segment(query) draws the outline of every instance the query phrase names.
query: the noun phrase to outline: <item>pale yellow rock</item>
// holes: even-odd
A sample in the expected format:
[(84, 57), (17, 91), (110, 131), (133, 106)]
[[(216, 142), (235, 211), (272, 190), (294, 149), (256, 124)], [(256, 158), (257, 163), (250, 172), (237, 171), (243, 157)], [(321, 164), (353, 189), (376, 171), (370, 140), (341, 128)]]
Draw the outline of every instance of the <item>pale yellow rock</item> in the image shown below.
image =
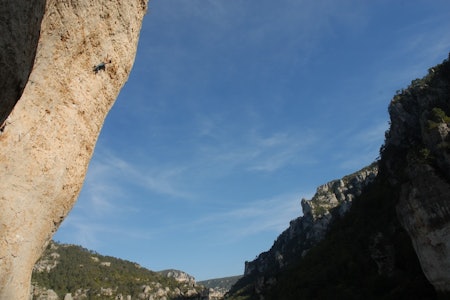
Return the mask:
[[(143, 17), (147, 7), (147, 0), (47, 0), (34, 65), (22, 95), (6, 121), (6, 126), (0, 136), (0, 165), (2, 176), (0, 182), (0, 299), (28, 299), (32, 268), (50, 239), (77, 199), (97, 138), (107, 114), (127, 79), (133, 64)], [(93, 73), (93, 66), (110, 60), (104, 71)], [(30, 1), (18, 0), (16, 4)]]

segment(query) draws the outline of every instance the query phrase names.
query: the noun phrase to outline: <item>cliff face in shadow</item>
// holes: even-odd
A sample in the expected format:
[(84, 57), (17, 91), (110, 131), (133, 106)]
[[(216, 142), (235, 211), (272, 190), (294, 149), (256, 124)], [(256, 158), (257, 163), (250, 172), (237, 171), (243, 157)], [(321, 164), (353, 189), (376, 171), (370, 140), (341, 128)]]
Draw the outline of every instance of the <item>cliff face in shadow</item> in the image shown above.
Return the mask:
[(0, 166), (2, 174), (0, 185), (0, 299), (28, 299), (32, 268), (50, 239), (77, 199), (97, 138), (106, 116), (130, 72), (134, 59), (142, 20), (147, 8), (147, 0), (84, 0), (10, 1), (0, 2), (0, 27), (2, 31), (0, 54), (0, 63), (2, 67), (0, 117), (1, 122), (0, 143)]
[(45, 8), (46, 0), (25, 1), (7, 0), (3, 0), (0, 6), (0, 45), (1, 52), (0, 59), (0, 93), (1, 97), (0, 114), (0, 129), (7, 117), (22, 94), (32, 68), (39, 39), (41, 23)]
[(395, 96), (389, 108), (391, 120), (391, 128), (387, 134), (382, 156), (386, 168), (387, 176), (393, 187), (400, 190), (399, 200), (396, 208), (399, 220), (410, 236), (424, 272), (428, 279), (438, 291), (450, 292), (450, 132), (450, 61), (446, 60), (441, 64), (430, 69), (428, 75), (420, 80), (414, 80), (408, 88)]
[[(450, 62), (446, 59), (442, 64), (430, 69), (428, 75), (421, 79), (414, 80), (408, 88), (397, 93), (389, 106), (391, 123), (378, 163), (378, 173), (354, 199), (349, 210), (344, 202), (338, 203), (330, 210), (329, 201), (308, 205), (302, 204), (305, 216), (291, 222), (289, 229), (282, 233), (269, 251), (259, 255), (255, 261), (246, 263), (245, 276), (235, 284), (228, 295), (228, 299), (432, 299), (448, 297), (450, 280), (450, 200), (450, 139), (448, 135), (450, 122)], [(303, 232), (305, 220), (318, 214), (311, 214), (311, 207), (334, 217), (331, 223), (321, 221), (320, 217), (315, 219), (317, 229), (322, 222), (327, 224), (319, 235), (314, 235), (313, 226), (301, 234), (289, 235), (289, 232)], [(312, 235), (320, 238), (311, 239)]]
[(296, 258), (305, 256), (309, 250), (323, 240), (334, 222), (346, 214), (351, 207), (353, 199), (361, 194), (364, 188), (374, 180), (378, 172), (378, 165), (375, 163), (370, 166), (338, 180), (334, 180), (317, 188), (317, 191), (311, 200), (302, 199), (301, 203), (304, 215), (291, 221), (289, 227), (279, 236), (270, 250), (259, 255), (255, 260), (245, 263), (245, 269), (244, 276), (258, 276), (267, 272), (273, 272), (291, 264)]

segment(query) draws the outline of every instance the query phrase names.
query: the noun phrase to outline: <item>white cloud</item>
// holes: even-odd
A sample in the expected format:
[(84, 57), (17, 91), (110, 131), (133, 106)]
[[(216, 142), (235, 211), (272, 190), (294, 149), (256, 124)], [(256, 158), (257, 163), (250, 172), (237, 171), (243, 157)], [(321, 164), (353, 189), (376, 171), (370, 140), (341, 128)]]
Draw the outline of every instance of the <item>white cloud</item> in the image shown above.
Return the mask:
[(191, 223), (189, 226), (192, 230), (201, 232), (203, 228), (217, 228), (211, 231), (215, 234), (220, 231), (220, 242), (229, 243), (244, 239), (251, 236), (269, 232), (279, 234), (289, 226), (289, 221), (302, 215), (300, 203), (301, 195), (298, 193), (288, 193), (274, 196), (267, 199), (262, 199), (244, 203), (238, 207), (231, 208), (228, 210), (212, 213)]
[(318, 138), (309, 132), (302, 135), (291, 135), (284, 133), (277, 133), (267, 138), (256, 137), (255, 148), (259, 150), (259, 155), (250, 163), (249, 170), (272, 172), (288, 165), (294, 165), (307, 163), (311, 163), (311, 158), (313, 150), (318, 144)]
[(299, 129), (293, 133), (291, 129), (274, 131), (266, 129), (266, 125), (262, 126), (262, 121), (250, 117), (247, 126), (238, 126), (232, 122), (227, 123), (221, 118), (210, 119), (204, 118), (201, 122), (203, 129), (199, 130), (202, 136), (206, 136), (211, 139), (205, 142), (200, 142), (197, 149), (198, 153), (197, 162), (200, 165), (206, 165), (213, 166), (216, 171), (216, 175), (222, 176), (234, 172), (274, 172), (286, 166), (295, 166), (314, 163), (314, 149), (318, 144), (320, 139), (313, 130), (305, 129), (306, 130)]
[(93, 160), (86, 182), (88, 186), (88, 191), (95, 192), (112, 194), (116, 196), (124, 196), (124, 193), (120, 191), (120, 187), (124, 188), (131, 185), (139, 186), (154, 193), (175, 197), (184, 198), (190, 197), (189, 193), (181, 190), (177, 185), (178, 178), (183, 176), (185, 171), (183, 166), (176, 166), (176, 167), (160, 165), (155, 165), (151, 162), (145, 161), (139, 162), (139, 165), (126, 160), (109, 151), (104, 152), (100, 150), (96, 155), (96, 159)]

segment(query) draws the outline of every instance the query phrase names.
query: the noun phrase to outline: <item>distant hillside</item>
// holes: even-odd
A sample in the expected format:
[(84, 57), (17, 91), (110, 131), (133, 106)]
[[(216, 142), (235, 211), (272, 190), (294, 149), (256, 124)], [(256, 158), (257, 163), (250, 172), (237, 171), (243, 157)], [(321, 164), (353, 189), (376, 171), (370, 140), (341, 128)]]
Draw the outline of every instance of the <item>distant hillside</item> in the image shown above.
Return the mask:
[(185, 272), (178, 270), (173, 269), (170, 269), (166, 270), (158, 271), (157, 273), (165, 277), (172, 278), (179, 282), (194, 286), (196, 283), (195, 278)]
[(243, 276), (241, 275), (237, 275), (239, 276), (235, 276), (220, 278), (212, 279), (203, 281), (199, 281), (198, 284), (210, 289), (212, 289), (216, 292), (222, 293), (223, 295), (230, 290), (230, 288)]
[[(202, 286), (196, 284), (194, 280), (181, 281), (166, 274), (157, 273), (144, 268), (135, 263), (128, 261), (108, 256), (104, 256), (76, 245), (67, 245), (51, 242), (40, 259), (34, 267), (32, 281), (33, 288), (32, 299), (63, 299), (69, 293), (72, 300), (85, 299), (128, 299), (127, 295), (132, 299), (209, 299), (209, 291)], [(194, 278), (181, 271), (176, 272), (186, 274), (187, 278)]]

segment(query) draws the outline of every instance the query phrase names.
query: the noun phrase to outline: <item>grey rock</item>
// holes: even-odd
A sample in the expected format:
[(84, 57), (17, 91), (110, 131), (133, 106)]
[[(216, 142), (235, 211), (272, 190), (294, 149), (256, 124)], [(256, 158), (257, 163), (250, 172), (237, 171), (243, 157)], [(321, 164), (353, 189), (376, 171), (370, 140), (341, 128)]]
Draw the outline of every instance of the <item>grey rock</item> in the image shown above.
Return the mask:
[[(449, 82), (450, 64), (448, 59), (440, 65), (429, 70), (429, 74), (422, 79), (413, 81), (408, 89), (400, 93), (394, 98), (389, 107), (391, 126), (386, 136), (386, 140), (382, 155), (389, 181), (393, 187), (400, 190), (400, 198), (396, 208), (398, 217), (402, 225), (409, 234), (425, 275), (438, 291), (450, 291), (450, 170), (449, 102), (450, 88)], [(437, 116), (436, 112), (442, 115)]]
[(328, 183), (318, 187), (316, 192), (311, 200), (301, 199), (301, 205), (304, 215), (291, 221), (289, 227), (279, 236), (270, 250), (262, 253), (254, 260), (250, 262), (245, 262), (245, 267), (244, 276), (248, 276), (252, 274), (262, 274), (269, 269), (279, 269), (289, 264), (289, 257), (291, 257), (296, 253), (302, 256), (306, 254), (311, 248), (324, 238), (334, 220), (343, 216), (350, 209), (353, 199), (360, 194), (365, 187), (376, 178), (378, 171), (378, 165), (374, 162), (373, 164), (357, 172), (338, 180), (334, 180)]

